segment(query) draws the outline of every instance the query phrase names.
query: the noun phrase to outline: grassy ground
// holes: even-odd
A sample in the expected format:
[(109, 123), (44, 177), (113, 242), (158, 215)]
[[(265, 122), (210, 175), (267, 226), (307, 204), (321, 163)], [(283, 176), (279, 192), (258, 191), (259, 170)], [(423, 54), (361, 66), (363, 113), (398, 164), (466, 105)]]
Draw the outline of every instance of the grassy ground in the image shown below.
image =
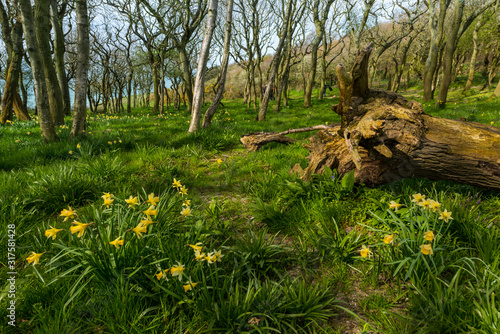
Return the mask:
[[(2, 232), (0, 244), (14, 247), (14, 270), (3, 256), (1, 278), (17, 271), (14, 299), (7, 283), (0, 295), (0, 318), (7, 319), (10, 300), (15, 300), (15, 325), (2, 327), (4, 332), (23, 333), (227, 333), (315, 332), (332, 333), (423, 333), (494, 332), (500, 325), (500, 315), (494, 295), (499, 289), (500, 233), (498, 229), (500, 195), (455, 183), (410, 179), (373, 189), (353, 184), (348, 176), (341, 180), (334, 171), (305, 183), (289, 170), (297, 163), (306, 168), (308, 151), (299, 143), (289, 146), (269, 145), (257, 152), (246, 152), (238, 137), (247, 132), (275, 131), (340, 121), (330, 108), (337, 101), (334, 90), (327, 99), (313, 101), (314, 108), (303, 108), (299, 92), (291, 92), (291, 105), (278, 112), (269, 111), (266, 122), (255, 122), (256, 110), (247, 110), (240, 101), (226, 101), (210, 129), (187, 135), (189, 116), (183, 111), (170, 110), (163, 116), (153, 115), (149, 108), (134, 110), (131, 115), (89, 115), (87, 137), (68, 142), (70, 119), (58, 130), (61, 142), (44, 146), (36, 121), (18, 122), (0, 128), (0, 219), (3, 230), (16, 230), (14, 239)], [(500, 125), (497, 103), (488, 93), (461, 95), (458, 90), (451, 93), (448, 109), (438, 110), (426, 103), (425, 110), (432, 115)], [(442, 206), (433, 210), (410, 200), (419, 192)], [(71, 234), (72, 220), (85, 224), (84, 235)], [(25, 260), (33, 252), (43, 254), (35, 267)], [(44, 234), (51, 227), (61, 229), (53, 240)], [(432, 245), (433, 255), (423, 255), (420, 245)], [(60, 212), (71, 209), (77, 214), (65, 221)], [(172, 186), (177, 179), (187, 190), (187, 196)], [(405, 205), (396, 211), (388, 209), (391, 201)], [(138, 238), (147, 216), (153, 221)], [(407, 97), (418, 98), (419, 90), (404, 92)], [(296, 139), (306, 139), (311, 133), (294, 134)], [(203, 242), (199, 254), (195, 252), (197, 242)], [(138, 197), (138, 205), (126, 201)], [(108, 243), (119, 238), (116, 247)], [(106, 200), (105, 192), (114, 195)]]

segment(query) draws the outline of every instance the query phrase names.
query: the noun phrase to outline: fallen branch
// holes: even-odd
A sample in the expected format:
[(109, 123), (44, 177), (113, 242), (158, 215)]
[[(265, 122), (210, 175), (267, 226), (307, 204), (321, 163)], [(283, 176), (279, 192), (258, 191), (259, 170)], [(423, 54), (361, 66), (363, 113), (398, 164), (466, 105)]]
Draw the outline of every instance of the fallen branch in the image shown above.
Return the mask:
[(327, 130), (339, 125), (337, 124), (332, 124), (330, 125), (319, 125), (315, 126), (296, 129), (291, 129), (281, 132), (261, 132), (251, 133), (245, 134), (241, 136), (240, 141), (249, 151), (256, 151), (263, 146), (269, 143), (273, 142), (277, 142), (283, 144), (290, 144), (296, 142), (296, 140), (285, 136), (289, 134), (305, 132), (319, 130)]

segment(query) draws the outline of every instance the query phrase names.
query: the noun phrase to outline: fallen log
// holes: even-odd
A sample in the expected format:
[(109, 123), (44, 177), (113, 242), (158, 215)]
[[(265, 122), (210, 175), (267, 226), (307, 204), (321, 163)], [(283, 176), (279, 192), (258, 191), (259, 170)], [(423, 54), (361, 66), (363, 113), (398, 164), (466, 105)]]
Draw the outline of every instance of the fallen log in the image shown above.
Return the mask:
[(488, 189), (500, 190), (500, 128), (478, 123), (438, 118), (425, 114), (420, 103), (406, 100), (403, 96), (393, 92), (382, 90), (369, 90), (367, 84), (368, 73), (366, 64), (373, 46), (371, 44), (359, 52), (351, 72), (347, 72), (341, 65), (336, 66), (341, 94), (339, 104), (331, 108), (341, 116), (342, 122), (340, 126), (319, 131), (306, 146), (310, 152), (309, 158), (310, 162), (302, 177), (307, 180), (315, 173), (322, 173), (325, 166), (337, 170), (342, 175), (353, 170), (357, 182), (373, 186), (382, 184), (409, 177), (425, 177), (435, 180), (450, 180)]
[(240, 141), (249, 151), (256, 151), (263, 146), (267, 144), (272, 142), (276, 142), (287, 145), (296, 142), (296, 140), (285, 136), (289, 134), (319, 130), (325, 130), (330, 129), (336, 125), (334, 124), (331, 125), (319, 125), (315, 126), (296, 129), (289, 129), (289, 130), (277, 133), (275, 132), (261, 132), (251, 133), (245, 134), (241, 136)]

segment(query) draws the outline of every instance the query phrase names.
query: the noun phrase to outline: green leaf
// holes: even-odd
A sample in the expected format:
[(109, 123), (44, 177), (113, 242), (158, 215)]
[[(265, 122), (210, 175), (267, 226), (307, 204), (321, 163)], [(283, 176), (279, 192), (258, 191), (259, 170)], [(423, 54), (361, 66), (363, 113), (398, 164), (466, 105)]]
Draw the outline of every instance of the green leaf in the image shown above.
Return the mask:
[(344, 176), (341, 181), (341, 185), (343, 189), (350, 192), (353, 189), (355, 181), (354, 175), (354, 171), (351, 171), (344, 175)]

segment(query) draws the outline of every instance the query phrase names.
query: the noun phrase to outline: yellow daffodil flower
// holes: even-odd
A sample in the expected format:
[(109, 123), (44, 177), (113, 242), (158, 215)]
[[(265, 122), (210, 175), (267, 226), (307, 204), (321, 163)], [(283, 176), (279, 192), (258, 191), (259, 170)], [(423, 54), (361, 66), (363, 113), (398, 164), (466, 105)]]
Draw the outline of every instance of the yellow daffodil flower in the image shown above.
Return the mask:
[(184, 216), (192, 216), (190, 207), (184, 207), (182, 211), (181, 210), (181, 215)]
[(141, 223), (139, 223), (136, 227), (131, 230), (135, 233), (136, 233), (138, 239), (140, 239), (142, 237), (142, 233), (147, 233), (147, 228)]
[(80, 143), (78, 143), (76, 147), (76, 148), (80, 149), (81, 147)]
[(206, 261), (210, 264), (211, 264), (217, 261), (217, 257), (215, 256), (214, 252), (209, 252), (211, 253), (206, 254), (204, 258), (205, 258)]
[(219, 165), (223, 162), (222, 161), (219, 157), (219, 159), (217, 159), (218, 166)]
[(433, 241), (435, 236), (434, 235), (433, 231), (427, 231), (424, 235), (424, 239), (430, 242), (432, 242)]
[(25, 259), (29, 262), (27, 263), (32, 263), (33, 261), (33, 265), (35, 265), (39, 263), (40, 257), (44, 254), (42, 253), (36, 253), (32, 251), (32, 254)]
[(414, 202), (418, 203), (424, 200), (426, 196), (424, 195), (422, 195), (419, 193), (415, 194), (413, 194), (412, 197), (413, 197), (412, 202)]
[(403, 204), (400, 204), (394, 201), (391, 201), (389, 204), (389, 209), (395, 209), (396, 212), (402, 205)]
[(151, 216), (156, 216), (157, 214), (157, 209), (156, 211), (155, 206), (151, 206), (146, 210), (142, 212), (148, 216), (148, 218)]
[(182, 205), (185, 206), (189, 207), (191, 204), (191, 200), (185, 199), (187, 200), (184, 200)]
[(188, 194), (188, 189), (184, 186), (182, 186), (179, 191), (181, 194), (183, 196)]
[(73, 152), (74, 151), (71, 151), (67, 152), (71, 155)]
[(424, 200), (423, 200), (419, 202), (417, 202), (417, 206), (418, 205), (425, 209), (430, 208), (431, 204), (431, 201), (428, 199)]
[(394, 239), (394, 234), (390, 234), (392, 235), (386, 235), (383, 240), (384, 243), (387, 244), (393, 243)]
[(364, 245), (362, 245), (362, 247), (360, 251), (360, 255), (364, 258), (366, 258), (373, 253)]
[(204, 261), (205, 259), (206, 254), (204, 253), (200, 253), (200, 251), (199, 250), (195, 250), (195, 260), (198, 261)]
[(201, 251), (202, 249), (202, 243), (200, 242), (199, 242), (194, 245), (190, 244), (186, 245), (192, 248), (196, 251)]
[(60, 214), (60, 216), (65, 217), (64, 220), (65, 221), (69, 219), (72, 219), (76, 216), (76, 212), (71, 209), (71, 207), (68, 208), (70, 209), (63, 209)]
[(124, 240), (120, 240), (121, 238), (121, 236), (119, 237), (114, 240), (110, 242), (110, 244), (115, 246), (118, 250), (120, 245), (124, 246), (122, 245), (124, 245)]
[(194, 283), (190, 282), (188, 284), (184, 285), (183, 286), (185, 292), (192, 290), (198, 283)]
[(441, 203), (438, 202), (431, 199), (430, 202), (430, 209), (434, 212), (436, 212), (441, 207)]
[(164, 277), (164, 272), (162, 271), (159, 272), (161, 273), (155, 274), (155, 275), (158, 280), (159, 280)]
[(47, 238), (51, 238), (52, 236), (52, 240), (55, 240), (56, 237), (59, 232), (63, 230), (64, 229), (59, 229), (53, 228), (53, 227), (49, 225), (51, 228), (45, 231), (45, 235)]
[(175, 188), (180, 188), (182, 186), (180, 180), (177, 180), (174, 178), (172, 186)]
[(446, 222), (449, 222), (447, 221), (454, 219), (451, 216), (452, 212), (448, 212), (445, 208), (445, 210), (440, 212), (440, 217), (437, 219), (442, 219)]
[(432, 255), (433, 253), (433, 252), (432, 248), (430, 244), (424, 244), (426, 245), (422, 245), (420, 246), (421, 250), (421, 253), (425, 255)]
[(223, 256), (224, 255), (222, 255), (220, 250), (216, 251), (214, 251), (214, 255), (213, 256), (215, 257), (215, 261), (218, 262), (220, 262)]
[(153, 206), (155, 206), (159, 201), (159, 197), (154, 197), (154, 193), (150, 193), (152, 194), (149, 194), (148, 199), (146, 202), (147, 202)]
[(106, 198), (104, 198), (103, 206), (106, 206), (108, 209), (110, 206), (114, 201), (115, 200), (109, 197)]
[(125, 201), (131, 208), (138, 204), (138, 199), (137, 197), (133, 197), (131, 194), (130, 196), (127, 200), (126, 198)]
[(178, 277), (179, 281), (183, 281), (182, 280), (183, 271), (185, 270), (184, 265), (183, 265), (178, 262), (177, 261), (177, 265), (172, 266), (170, 269), (170, 271), (173, 277)]
[(144, 225), (146, 227), (150, 226), (148, 225), (155, 223), (149, 218), (150, 217), (146, 218), (140, 221), (140, 223)]
[(78, 237), (82, 237), (83, 233), (84, 235), (85, 229), (91, 224), (86, 223), (82, 223), (75, 221), (71, 223), (77, 225), (75, 226), (71, 226), (70, 229), (71, 233), (74, 234), (78, 232), (77, 238)]
[(110, 198), (114, 197), (114, 195), (110, 193), (106, 193), (106, 191), (101, 197), (105, 200), (106, 198)]

